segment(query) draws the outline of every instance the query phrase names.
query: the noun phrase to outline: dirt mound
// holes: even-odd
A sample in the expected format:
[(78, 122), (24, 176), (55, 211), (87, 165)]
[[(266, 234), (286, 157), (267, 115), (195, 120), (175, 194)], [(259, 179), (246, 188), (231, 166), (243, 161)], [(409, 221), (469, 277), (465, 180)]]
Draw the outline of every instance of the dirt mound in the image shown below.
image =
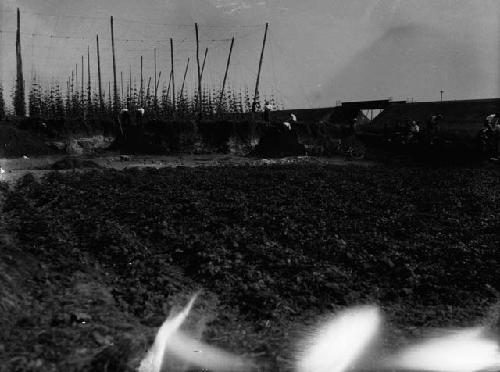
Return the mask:
[(287, 129), (284, 125), (278, 124), (270, 127), (263, 133), (258, 144), (250, 154), (252, 156), (278, 157), (289, 156), (305, 155), (305, 146), (299, 143), (298, 140), (297, 133), (293, 129), (291, 130)]
[(46, 139), (42, 136), (38, 136), (29, 131), (18, 128), (16, 124), (5, 122), (0, 122), (0, 158), (16, 158), (25, 155), (33, 156), (38, 155), (47, 155), (56, 154), (59, 152), (46, 143)]

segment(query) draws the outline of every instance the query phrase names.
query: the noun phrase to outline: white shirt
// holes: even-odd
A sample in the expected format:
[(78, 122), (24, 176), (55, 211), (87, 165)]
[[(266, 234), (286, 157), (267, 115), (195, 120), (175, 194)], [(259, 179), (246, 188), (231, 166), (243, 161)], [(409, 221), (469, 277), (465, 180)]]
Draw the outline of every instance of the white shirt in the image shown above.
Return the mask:
[(499, 118), (497, 118), (495, 114), (491, 114), (486, 117), (486, 120), (489, 125), (494, 126), (498, 124)]

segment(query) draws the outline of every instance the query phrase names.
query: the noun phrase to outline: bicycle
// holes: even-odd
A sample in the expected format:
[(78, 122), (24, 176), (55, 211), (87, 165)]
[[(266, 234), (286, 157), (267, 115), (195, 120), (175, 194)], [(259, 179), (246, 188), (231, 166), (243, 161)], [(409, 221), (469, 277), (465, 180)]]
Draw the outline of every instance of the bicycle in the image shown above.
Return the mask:
[(345, 137), (347, 138), (340, 139), (337, 148), (337, 152), (344, 157), (349, 160), (362, 160), (365, 156), (366, 150), (364, 145), (358, 141), (353, 137)]

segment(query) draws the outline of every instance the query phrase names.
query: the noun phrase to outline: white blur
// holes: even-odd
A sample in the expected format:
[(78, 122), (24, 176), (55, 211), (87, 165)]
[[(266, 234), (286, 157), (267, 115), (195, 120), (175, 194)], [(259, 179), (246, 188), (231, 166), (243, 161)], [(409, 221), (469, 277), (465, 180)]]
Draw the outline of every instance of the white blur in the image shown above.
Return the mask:
[(300, 352), (296, 365), (296, 372), (341, 372), (352, 367), (369, 345), (376, 335), (381, 322), (381, 317), (378, 308), (373, 306), (368, 306), (364, 307), (358, 307), (346, 310), (322, 324), (314, 334), (305, 343), (306, 347)]
[(159, 372), (168, 370), (165, 358), (174, 358), (188, 366), (194, 366), (214, 371), (242, 371), (250, 368), (252, 364), (240, 357), (205, 344), (195, 339), (188, 336), (179, 330), (182, 324), (186, 319), (190, 312), (197, 295), (194, 295), (187, 305), (181, 312), (176, 315), (168, 317), (158, 331), (154, 343), (140, 364), (137, 370), (139, 372)]
[(141, 362), (137, 372), (160, 372), (162, 365), (164, 356), (168, 342), (172, 342), (171, 338), (176, 332), (185, 320), (189, 313), (197, 296), (196, 294), (191, 299), (186, 307), (178, 314), (174, 316), (169, 316), (160, 328), (155, 338), (154, 344), (148, 352), (145, 358)]
[(242, 358), (238, 356), (209, 345), (188, 336), (182, 332), (177, 331), (173, 336), (167, 347), (168, 355), (171, 355), (190, 366), (195, 366), (205, 370), (216, 371), (242, 371), (250, 369), (250, 364)]
[(498, 343), (495, 340), (485, 337), (485, 330), (482, 326), (458, 331), (447, 331), (448, 335), (432, 338), (420, 344), (409, 347), (398, 354), (390, 358), (384, 363), (385, 367), (408, 370), (455, 372), (495, 371), (500, 369), (500, 352)]

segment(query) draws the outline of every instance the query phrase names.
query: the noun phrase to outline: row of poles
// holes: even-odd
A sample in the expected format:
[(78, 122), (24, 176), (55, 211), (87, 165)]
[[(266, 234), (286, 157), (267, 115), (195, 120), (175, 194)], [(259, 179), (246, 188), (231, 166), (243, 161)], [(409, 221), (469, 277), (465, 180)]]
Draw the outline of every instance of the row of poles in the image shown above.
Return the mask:
[[(21, 42), (20, 35), (20, 11), (18, 7), (17, 13), (16, 48), (16, 92), (14, 102), (16, 115), (25, 116), (24, 93), (24, 83), (22, 67)], [(202, 81), (208, 49), (206, 47), (204, 55), (203, 62), (200, 66), (200, 57), (199, 32), (198, 23), (195, 23), (196, 49), (197, 71), (197, 97), (198, 111), (201, 116), (202, 94)], [(113, 79), (113, 108), (116, 112), (121, 106), (118, 90), (113, 16), (110, 17), (111, 35)], [(269, 23), (266, 23), (260, 56), (252, 106), (252, 112), (256, 111), (257, 105), (259, 98), (259, 85)], [(170, 57), (171, 67), (167, 95), (172, 91), (172, 107), (175, 112), (176, 107), (173, 39), (170, 37)], [(97, 60), (98, 90), (99, 107), (103, 110), (104, 105), (101, 72), (101, 64), (99, 42), (99, 36), (96, 34)], [(219, 105), (222, 104), (234, 43), (234, 35), (231, 40), (219, 101)], [(89, 103), (91, 101), (90, 56), (90, 45), (87, 49), (87, 97)], [(159, 83), (161, 75), (157, 75), (156, 54), (156, 49), (154, 49), (154, 96), (156, 102)], [(140, 64), (140, 104), (143, 105), (144, 93), (143, 58), (141, 55)], [(81, 96), (84, 97), (84, 57), (82, 54), (81, 79)], [(74, 74), (78, 80), (78, 63), (76, 66), (75, 73), (71, 72), (71, 81), (67, 82), (68, 91), (73, 85)], [(181, 89), (181, 95), (183, 94), (184, 86), (188, 70), (190, 58), (188, 58), (183, 78)], [(152, 78), (149, 78), (147, 91), (149, 96), (149, 89)], [(130, 68), (130, 74), (129, 89), (131, 89), (131, 77), (132, 73)], [(122, 90), (123, 97), (123, 72), (121, 72)]]

